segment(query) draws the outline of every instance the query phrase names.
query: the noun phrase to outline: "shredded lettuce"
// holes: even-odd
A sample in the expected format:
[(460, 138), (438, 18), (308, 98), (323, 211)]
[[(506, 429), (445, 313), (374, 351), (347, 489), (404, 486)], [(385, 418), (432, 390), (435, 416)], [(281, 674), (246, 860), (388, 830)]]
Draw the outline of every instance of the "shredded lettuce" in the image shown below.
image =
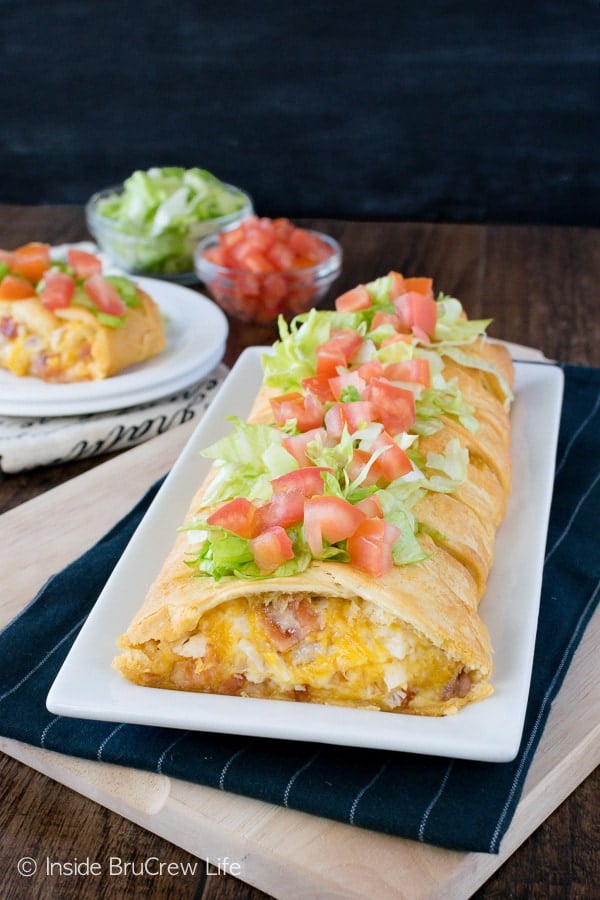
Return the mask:
[(186, 561), (187, 566), (196, 570), (197, 575), (212, 577), (217, 581), (227, 577), (237, 577), (247, 579), (261, 579), (269, 577), (289, 576), (304, 571), (311, 562), (311, 556), (304, 542), (301, 529), (290, 529), (290, 535), (293, 539), (295, 557), (285, 562), (270, 574), (265, 574), (256, 564), (249, 541), (225, 529), (200, 522), (197, 527), (207, 532), (207, 536), (196, 555)]
[[(195, 522), (181, 530), (193, 531), (197, 530), (206, 535), (195, 555), (186, 560), (186, 564), (200, 576), (209, 576), (218, 581), (227, 577), (243, 578), (247, 580), (291, 576), (306, 570), (314, 558), (306, 542), (302, 525), (287, 529), (294, 551), (294, 558), (283, 563), (271, 573), (261, 571), (254, 560), (250, 541), (222, 527), (212, 526), (198, 518)], [(345, 542), (338, 546), (325, 543), (318, 559), (332, 559), (342, 562), (349, 560)]]
[(492, 320), (491, 319), (471, 320), (463, 318), (463, 307), (458, 299), (445, 295), (440, 294), (437, 301), (437, 320), (435, 332), (435, 340), (439, 342), (446, 342), (456, 344), (472, 343), (479, 336), (485, 332)]
[(204, 495), (204, 504), (208, 506), (242, 496), (252, 500), (265, 500), (271, 495), (270, 480), (298, 468), (298, 464), (294, 457), (281, 445), (282, 435), (278, 429), (269, 425), (247, 423), (236, 417), (231, 417), (234, 432), (202, 451), (202, 455), (215, 461), (215, 476), (210, 482)]
[(384, 340), (385, 340), (398, 334), (392, 324), (380, 324), (377, 328), (368, 330), (368, 338), (377, 346), (381, 345)]
[[(154, 167), (145, 171), (137, 170), (123, 182), (123, 190), (100, 197), (95, 210), (99, 217), (100, 236), (123, 266), (132, 271), (150, 271), (161, 275), (193, 270), (193, 249), (198, 240), (210, 230), (202, 225), (214, 219), (251, 211), (247, 197), (241, 192), (221, 182), (216, 176), (204, 169), (176, 167)], [(107, 233), (101, 219), (109, 219), (114, 225), (114, 233)], [(132, 243), (130, 236), (146, 238)], [(93, 231), (97, 224), (92, 214), (91, 225)]]
[(504, 378), (495, 366), (490, 362), (479, 357), (465, 352), (456, 347), (443, 347), (440, 352), (462, 366), (481, 370), (493, 376), (496, 380), (504, 397), (504, 404), (507, 408), (514, 398), (510, 387)]
[(393, 513), (388, 517), (390, 521), (400, 529), (400, 536), (394, 544), (392, 548), (392, 556), (393, 560), (396, 565), (407, 565), (416, 563), (422, 561), (429, 556), (423, 549), (410, 525), (409, 517), (405, 510), (399, 509)]
[(447, 493), (455, 491), (466, 480), (468, 471), (469, 455), (468, 449), (462, 446), (457, 438), (451, 438), (446, 445), (442, 453), (428, 452), (425, 461), (425, 468), (443, 472), (442, 476), (433, 473), (427, 480), (427, 489)]
[(135, 284), (130, 280), (122, 276), (110, 275), (105, 275), (104, 279), (116, 289), (120, 297), (127, 307), (132, 308), (137, 308), (142, 306), (142, 302), (139, 298)]
[(351, 328), (364, 335), (367, 327), (359, 313), (348, 313), (324, 310), (318, 311), (313, 308), (307, 313), (295, 317), (289, 325), (282, 316), (279, 320), (279, 340), (275, 343), (272, 352), (261, 357), (266, 386), (278, 388), (282, 392), (299, 389), (302, 380), (315, 374), (315, 354), (317, 347), (326, 342), (329, 338), (333, 329)]
[(443, 427), (442, 416), (449, 416), (456, 419), (464, 427), (474, 433), (480, 425), (474, 415), (474, 408), (465, 402), (455, 381), (446, 382), (445, 387), (425, 389), (416, 401), (416, 421), (412, 429), (416, 434), (427, 435), (434, 433)]
[(390, 292), (392, 281), (391, 276), (387, 275), (378, 278), (366, 285), (368, 291), (372, 302), (373, 306), (379, 309), (388, 306), (393, 310), (393, 303), (390, 297)]
[(115, 219), (124, 230), (138, 234), (140, 230), (149, 235), (158, 235), (170, 229), (185, 228), (191, 223), (223, 216), (243, 208), (246, 202), (244, 195), (222, 183), (216, 176), (204, 169), (176, 167), (154, 167), (145, 171), (137, 170), (123, 182), (123, 192), (112, 194), (100, 201), (98, 211), (105, 217)]
[[(444, 537), (418, 521), (417, 502), (429, 492), (452, 493), (467, 479), (469, 454), (456, 437), (449, 439), (441, 452), (423, 453), (418, 446), (418, 437), (442, 429), (444, 417), (451, 417), (473, 433), (479, 426), (472, 406), (466, 402), (455, 379), (444, 379), (444, 356), (495, 375), (509, 401), (510, 391), (494, 366), (461, 350), (459, 345), (472, 343), (487, 328), (488, 320), (464, 322), (460, 301), (440, 295), (436, 344), (426, 345), (398, 341), (379, 349), (369, 326), (375, 309), (394, 308), (390, 301), (391, 280), (387, 275), (367, 285), (374, 307), (354, 313), (311, 310), (288, 323), (280, 317), (279, 338), (271, 352), (263, 357), (264, 383), (283, 392), (301, 389), (302, 380), (316, 374), (316, 349), (330, 339), (333, 329), (352, 328), (365, 337), (363, 362), (375, 357), (384, 364), (416, 358), (428, 359), (431, 376), (431, 387), (406, 384), (415, 391), (416, 421), (408, 434), (395, 435), (395, 442), (409, 454), (414, 469), (383, 488), (366, 483), (369, 470), (385, 447), (375, 451), (357, 475), (355, 449), (369, 452), (383, 427), (381, 423), (366, 423), (351, 435), (346, 425), (337, 444), (322, 440), (320, 434), (304, 448), (311, 464), (333, 470), (323, 474), (324, 495), (340, 497), (354, 504), (373, 494), (379, 499), (384, 517), (399, 529), (400, 534), (391, 551), (395, 565), (410, 565), (428, 559), (418, 537), (426, 533), (441, 541)], [(287, 423), (285, 429), (263, 424), (249, 424), (233, 418), (233, 433), (205, 450), (203, 455), (216, 461), (216, 475), (209, 485), (206, 506), (242, 496), (262, 504), (272, 496), (271, 479), (300, 467), (296, 459), (281, 445), (286, 433), (295, 433), (295, 422)], [(201, 517), (187, 527), (197, 533), (200, 549), (192, 563), (199, 573), (219, 578), (235, 575), (244, 578), (260, 578), (299, 573), (310, 565), (313, 555), (305, 539), (303, 523), (288, 529), (296, 557), (265, 577), (253, 560), (249, 542), (221, 528), (209, 528)], [(349, 560), (346, 540), (332, 546), (325, 542), (319, 559)], [(361, 400), (356, 387), (345, 387), (340, 398), (344, 403)]]
[(106, 313), (100, 310), (94, 309), (93, 312), (100, 324), (112, 328), (118, 328), (123, 326), (125, 322), (125, 317)]
[(406, 565), (418, 562), (425, 559), (427, 555), (416, 538), (417, 523), (409, 508), (424, 492), (414, 484), (404, 483), (399, 479), (387, 488), (377, 491), (377, 497), (381, 505), (385, 519), (397, 527), (400, 531), (400, 535), (392, 548), (392, 557), (396, 565)]
[(321, 315), (313, 308), (304, 318), (296, 317), (289, 325), (282, 316), (278, 323), (280, 339), (274, 344), (272, 352), (261, 357), (266, 386), (277, 388), (283, 392), (289, 391), (298, 387), (303, 379), (315, 374), (315, 352), (317, 347), (328, 340), (331, 332), (331, 321), (329, 317)]
[(342, 391), (339, 398), (341, 402), (348, 402), (359, 401), (361, 400), (361, 396), (358, 390), (359, 389), (352, 385), (347, 385)]
[(415, 355), (413, 345), (404, 341), (395, 341), (378, 350), (376, 356), (383, 365), (386, 365), (393, 362), (400, 362), (410, 360)]
[(327, 446), (323, 444), (319, 437), (307, 444), (305, 452), (314, 465), (327, 467), (333, 469), (339, 477), (341, 470), (345, 469), (352, 459), (354, 436), (350, 435), (345, 425), (342, 434), (337, 444), (331, 446)]

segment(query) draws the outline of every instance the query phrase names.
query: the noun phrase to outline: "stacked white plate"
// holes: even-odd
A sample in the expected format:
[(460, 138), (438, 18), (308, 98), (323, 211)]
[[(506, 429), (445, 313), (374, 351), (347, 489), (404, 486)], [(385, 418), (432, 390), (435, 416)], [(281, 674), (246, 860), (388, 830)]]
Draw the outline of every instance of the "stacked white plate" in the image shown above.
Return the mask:
[(131, 407), (157, 399), (196, 382), (215, 367), (223, 357), (228, 330), (227, 319), (220, 309), (209, 299), (187, 288), (164, 281), (140, 277), (133, 280), (157, 302), (165, 319), (166, 333), (166, 349), (156, 357), (134, 366), (104, 381), (86, 382), (75, 384), (53, 384), (29, 377), (18, 378), (6, 371), (0, 369), (0, 416), (64, 416), (86, 414)]

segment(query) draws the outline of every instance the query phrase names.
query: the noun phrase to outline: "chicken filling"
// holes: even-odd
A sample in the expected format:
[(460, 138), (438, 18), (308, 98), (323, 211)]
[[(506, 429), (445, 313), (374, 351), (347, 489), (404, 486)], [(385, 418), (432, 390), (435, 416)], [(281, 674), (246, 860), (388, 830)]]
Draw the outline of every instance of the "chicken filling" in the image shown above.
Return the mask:
[(32, 376), (55, 382), (91, 379), (92, 346), (94, 331), (83, 323), (78, 323), (77, 327), (66, 325), (54, 330), (46, 338), (29, 331), (24, 325), (7, 316), (2, 316), (0, 320), (0, 367), (7, 369), (17, 376)]
[(358, 706), (398, 712), (418, 712), (431, 704), (465, 696), (472, 687), (471, 679), (459, 662), (448, 658), (442, 651), (389, 614), (369, 602), (292, 594), (264, 596), (261, 601), (232, 600), (202, 615), (194, 632), (176, 641), (149, 641), (138, 648), (148, 660), (143, 680), (146, 685), (191, 691)]

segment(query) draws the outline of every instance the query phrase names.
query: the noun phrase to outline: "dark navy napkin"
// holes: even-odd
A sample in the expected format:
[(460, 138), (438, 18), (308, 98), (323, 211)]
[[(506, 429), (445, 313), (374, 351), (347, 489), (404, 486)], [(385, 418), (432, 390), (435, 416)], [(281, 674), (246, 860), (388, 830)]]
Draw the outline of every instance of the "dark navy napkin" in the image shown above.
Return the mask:
[(565, 369), (565, 389), (534, 666), (523, 738), (517, 758), (509, 763), (487, 763), (296, 742), (272, 740), (73, 719), (51, 715), (44, 706), (47, 693), (75, 637), (159, 485), (153, 486), (136, 507), (87, 553), (50, 579), (25, 611), (0, 634), (0, 732), (7, 737), (70, 755), (145, 769), (371, 829), (455, 849), (496, 853), (512, 817), (550, 709), (576, 648), (599, 599), (600, 559), (596, 542), (600, 510), (600, 371), (567, 365)]

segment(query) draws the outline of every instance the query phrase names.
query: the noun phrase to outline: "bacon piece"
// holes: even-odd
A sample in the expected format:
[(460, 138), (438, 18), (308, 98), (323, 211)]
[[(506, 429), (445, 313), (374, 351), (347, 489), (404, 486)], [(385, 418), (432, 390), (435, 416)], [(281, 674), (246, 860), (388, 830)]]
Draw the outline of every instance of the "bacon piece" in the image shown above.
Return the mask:
[(261, 611), (264, 626), (268, 636), (279, 652), (284, 652), (300, 642), (312, 631), (316, 630), (320, 624), (318, 612), (314, 610), (310, 602), (304, 598), (294, 598), (284, 606), (264, 605)]
[(10, 340), (15, 338), (18, 333), (18, 326), (16, 321), (11, 316), (2, 316), (0, 319), (0, 334), (1, 334)]
[(234, 673), (218, 685), (218, 693), (228, 695), (238, 695), (246, 683), (246, 676), (240, 673)]
[(468, 674), (464, 671), (461, 671), (458, 675), (447, 684), (445, 686), (442, 692), (442, 700), (448, 700), (454, 697), (458, 697), (461, 698), (467, 695), (471, 687), (471, 681)]

